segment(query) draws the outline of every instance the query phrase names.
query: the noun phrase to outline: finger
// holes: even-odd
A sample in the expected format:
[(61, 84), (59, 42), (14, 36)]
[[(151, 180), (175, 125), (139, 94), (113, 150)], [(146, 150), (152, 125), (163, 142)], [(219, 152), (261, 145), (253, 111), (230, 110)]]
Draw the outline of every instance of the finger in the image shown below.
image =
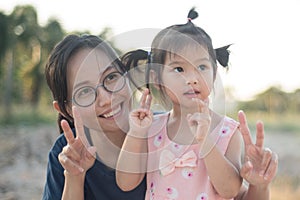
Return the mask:
[(92, 146), (88, 148), (87, 149), (87, 155), (86, 155), (88, 159), (91, 159), (89, 160), (94, 159), (96, 158), (96, 149), (97, 151), (96, 147)]
[(250, 178), (253, 167), (252, 163), (249, 161), (247, 161), (241, 168), (240, 173), (241, 177), (242, 177), (247, 180), (248, 179)]
[(202, 100), (197, 98), (193, 98), (192, 101), (196, 102), (198, 104), (199, 112), (209, 114), (209, 101), (208, 99)]
[(260, 148), (261, 149), (263, 148), (264, 142), (264, 127), (263, 122), (259, 121), (258, 123), (257, 121), (256, 128), (256, 146)]
[(265, 148), (263, 151), (262, 160), (259, 174), (260, 176), (264, 176), (266, 171), (268, 168), (272, 158), (272, 152), (269, 148)]
[(63, 154), (69, 158), (75, 161), (79, 161), (81, 157), (78, 152), (73, 149), (72, 146), (68, 144), (68, 146), (67, 144), (64, 148), (63, 146), (62, 153)]
[(152, 96), (149, 94), (148, 93), (145, 107), (145, 109), (150, 110), (152, 100)]
[(143, 91), (140, 103), (140, 107), (143, 108), (147, 107), (146, 106), (146, 103), (149, 92), (149, 89), (148, 88)]
[(73, 144), (75, 140), (73, 132), (68, 123), (66, 120), (62, 120), (61, 122), (61, 126), (63, 130), (65, 138), (66, 138), (68, 144)]
[(238, 114), (239, 123), (240, 123), (239, 129), (242, 135), (244, 142), (245, 146), (252, 145), (253, 143), (251, 137), (249, 128), (247, 122), (246, 116), (244, 112), (243, 111), (239, 111)]
[(264, 179), (270, 181), (274, 178), (277, 172), (278, 164), (278, 155), (275, 153), (273, 153), (272, 156), (272, 158), (268, 168), (264, 176)]
[(65, 170), (66, 170), (70, 173), (74, 174), (78, 174), (84, 171), (84, 169), (79, 165), (75, 162), (74, 162), (65, 155), (66, 154), (60, 153), (58, 157), (59, 161)]
[(80, 139), (83, 145), (84, 144), (85, 146), (89, 146), (89, 142), (87, 141), (86, 136), (84, 130), (84, 126), (80, 115), (75, 105), (74, 107), (73, 105), (72, 110), (74, 118), (74, 123), (76, 131), (76, 137)]
[(197, 112), (193, 114), (188, 114), (187, 117), (187, 119), (189, 123), (189, 125), (200, 125), (200, 126), (204, 125), (208, 125), (210, 122), (210, 115), (202, 113)]

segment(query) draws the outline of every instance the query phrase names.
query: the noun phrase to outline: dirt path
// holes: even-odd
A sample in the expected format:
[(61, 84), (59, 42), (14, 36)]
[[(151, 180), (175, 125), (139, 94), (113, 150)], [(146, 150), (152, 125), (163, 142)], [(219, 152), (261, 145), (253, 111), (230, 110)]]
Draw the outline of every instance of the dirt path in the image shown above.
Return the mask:
[[(26, 200), (31, 199), (31, 200), (40, 199), (42, 193), (45, 180), (47, 157), (48, 152), (58, 135), (55, 124), (51, 125), (30, 127), (1, 128), (0, 137), (0, 150), (1, 154), (0, 161), (0, 199), (7, 200), (22, 199)], [(277, 152), (279, 156), (279, 165), (278, 176), (298, 177), (300, 181), (299, 165), (300, 167), (300, 155), (299, 151), (300, 147), (300, 135), (293, 134), (273, 133), (266, 136), (266, 140), (265, 144), (273, 150)]]

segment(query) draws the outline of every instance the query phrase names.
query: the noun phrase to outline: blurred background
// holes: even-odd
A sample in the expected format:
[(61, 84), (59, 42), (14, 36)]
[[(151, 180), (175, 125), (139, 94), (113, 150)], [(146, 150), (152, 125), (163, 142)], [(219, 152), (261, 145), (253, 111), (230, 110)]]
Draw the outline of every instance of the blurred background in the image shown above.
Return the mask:
[(174, 24), (186, 23), (186, 17), (189, 9), (195, 6), (200, 16), (193, 22), (205, 29), (212, 38), (215, 48), (232, 43), (229, 71), (219, 69), (226, 95), (226, 114), (236, 119), (238, 110), (243, 109), (247, 114), (251, 130), (255, 132), (255, 124), (258, 119), (264, 121), (266, 132), (266, 145), (279, 154), (279, 167), (277, 176), (271, 185), (272, 199), (300, 199), (300, 156), (298, 152), (300, 148), (300, 84), (298, 72), (300, 65), (298, 61), (300, 41), (300, 31), (298, 27), (300, 16), (300, 2), (296, 0), (267, 0), (263, 1), (213, 0), (208, 1), (200, 0), (195, 0), (176, 2), (170, 0), (160, 1), (155, 0), (143, 2), (138, 0), (118, 1), (95, 1), (89, 0), (74, 2), (63, 0), (42, 1), (34, 0), (11, 0), (0, 2), (0, 156), (0, 199), (40, 199), (45, 179), (47, 155), (55, 139), (59, 135), (56, 123), (56, 114), (52, 106), (52, 97), (45, 82), (44, 73), (44, 66), (47, 58), (54, 45), (67, 34), (74, 33), (82, 34), (87, 33), (98, 35), (108, 40), (118, 51), (120, 55), (133, 48), (145, 48), (146, 46), (129, 45), (121, 42), (116, 36), (138, 29), (161, 29)]

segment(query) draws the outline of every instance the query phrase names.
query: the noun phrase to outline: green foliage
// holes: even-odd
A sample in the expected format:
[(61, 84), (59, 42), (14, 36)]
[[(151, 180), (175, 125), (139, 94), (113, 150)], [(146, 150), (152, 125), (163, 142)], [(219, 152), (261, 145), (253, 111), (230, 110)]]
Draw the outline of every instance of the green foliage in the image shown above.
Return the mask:
[(56, 121), (57, 112), (51, 107), (49, 105), (47, 106), (40, 106), (37, 108), (35, 108), (30, 105), (23, 104), (21, 105), (13, 105), (12, 108), (12, 114), (10, 118), (5, 117), (5, 113), (1, 111), (5, 110), (1, 106), (0, 119), (0, 124), (1, 126), (14, 125), (31, 125), (44, 124), (55, 123)]
[(300, 113), (300, 89), (297, 90), (292, 93), (288, 93), (283, 91), (278, 88), (274, 87), (270, 87), (270, 88), (263, 92), (257, 95), (254, 99), (254, 100), (243, 102), (239, 102), (238, 104), (238, 108), (243, 110), (246, 111), (265, 112), (271, 114), (293, 113)]

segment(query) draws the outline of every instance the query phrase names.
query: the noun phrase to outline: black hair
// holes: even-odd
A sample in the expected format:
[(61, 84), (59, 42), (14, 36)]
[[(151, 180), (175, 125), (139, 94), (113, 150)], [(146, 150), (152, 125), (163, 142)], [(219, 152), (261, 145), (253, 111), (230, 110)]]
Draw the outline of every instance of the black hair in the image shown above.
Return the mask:
[[(152, 43), (151, 48), (151, 65), (147, 68), (146, 73), (146, 82), (149, 83), (150, 71), (152, 70), (156, 72), (157, 74), (161, 74), (163, 68), (159, 66), (166, 64), (165, 63), (167, 55), (176, 54), (181, 51), (183, 47), (199, 45), (207, 50), (213, 67), (213, 75), (215, 80), (217, 69), (217, 60), (223, 67), (227, 67), (228, 63), (229, 51), (227, 50), (230, 45), (214, 50), (211, 37), (207, 34), (205, 30), (195, 25), (192, 20), (197, 18), (198, 14), (193, 7), (188, 13), (187, 19), (187, 23), (183, 24), (178, 24), (170, 26), (160, 31), (155, 37)], [(162, 80), (160, 76), (157, 76), (157, 82), (160, 88), (159, 93), (163, 100), (166, 107), (168, 104), (166, 95), (162, 86)]]
[[(138, 90), (142, 90), (141, 85), (142, 84), (139, 84), (137, 80), (141, 78), (142, 78), (142, 82), (145, 82), (145, 74), (143, 74), (142, 70), (139, 66), (142, 64), (147, 64), (149, 55), (148, 52), (142, 49), (136, 49), (138, 50), (133, 50), (126, 53), (121, 57), (121, 61), (126, 68), (129, 69), (130, 73), (129, 71), (128, 76), (129, 78), (133, 84)], [(143, 77), (133, 77), (132, 72), (135, 71), (136, 71), (143, 75)]]
[(45, 76), (48, 86), (52, 93), (53, 98), (57, 101), (62, 114), (59, 113), (57, 121), (60, 132), (64, 132), (63, 131), (59, 122), (63, 119), (67, 120), (71, 128), (74, 128), (73, 118), (67, 111), (67, 99), (68, 95), (67, 78), (67, 69), (70, 58), (78, 52), (83, 49), (91, 49), (98, 48), (102, 50), (106, 55), (111, 57), (116, 65), (120, 71), (124, 73), (128, 70), (121, 62), (118, 58), (117, 54), (109, 44), (97, 36), (84, 34), (80, 36), (72, 34), (67, 36), (60, 42), (55, 46), (50, 55), (46, 64), (45, 71)]

